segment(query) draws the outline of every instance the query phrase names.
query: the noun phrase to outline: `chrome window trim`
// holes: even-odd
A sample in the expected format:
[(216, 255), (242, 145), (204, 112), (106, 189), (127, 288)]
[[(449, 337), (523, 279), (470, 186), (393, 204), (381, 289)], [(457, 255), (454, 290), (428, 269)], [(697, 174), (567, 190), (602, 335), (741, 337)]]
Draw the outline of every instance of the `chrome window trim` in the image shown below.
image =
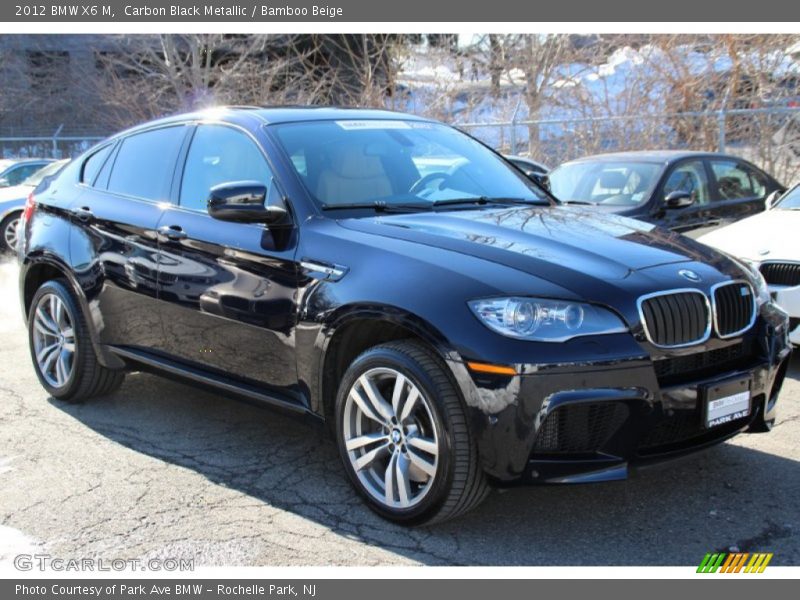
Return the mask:
[[(661, 349), (674, 349), (687, 347), (703, 343), (709, 339), (712, 331), (713, 309), (707, 294), (696, 288), (677, 288), (669, 290), (656, 292), (640, 296), (637, 301), (637, 306), (640, 320), (647, 341), (654, 346)], [(703, 298), (707, 311), (707, 321), (705, 330), (702, 337), (690, 342), (674, 345), (664, 345), (656, 343), (653, 339), (647, 325), (643, 310), (643, 306), (644, 302), (650, 299), (658, 297), (678, 294), (689, 293), (699, 294)]]
[[(739, 336), (750, 329), (755, 323), (757, 316), (757, 301), (755, 292), (752, 285), (748, 281), (741, 279), (736, 279), (715, 284), (710, 289), (714, 330), (717, 336), (721, 339), (728, 339)], [(751, 318), (748, 324), (743, 328), (730, 334), (722, 335), (719, 330), (716, 297), (716, 291), (721, 288), (732, 285), (737, 285), (742, 284), (747, 286), (749, 290), (752, 303), (752, 307)]]

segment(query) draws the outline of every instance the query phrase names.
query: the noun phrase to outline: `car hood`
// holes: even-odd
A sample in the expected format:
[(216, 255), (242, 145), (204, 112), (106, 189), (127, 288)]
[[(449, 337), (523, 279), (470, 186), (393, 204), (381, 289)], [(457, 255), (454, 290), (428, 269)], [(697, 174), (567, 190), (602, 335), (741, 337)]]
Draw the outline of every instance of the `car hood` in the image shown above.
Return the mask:
[(707, 248), (678, 234), (632, 219), (579, 207), (514, 207), (510, 208), (417, 213), (342, 220), (339, 225), (351, 229), (433, 246), (491, 261), (553, 281), (560, 281), (569, 272), (609, 281), (625, 279), (637, 271), (663, 265), (693, 261), (706, 262), (718, 256)]
[(800, 228), (800, 210), (773, 209), (742, 220), (700, 237), (698, 241), (738, 257), (754, 261), (781, 259), (800, 260), (800, 246), (796, 237)]

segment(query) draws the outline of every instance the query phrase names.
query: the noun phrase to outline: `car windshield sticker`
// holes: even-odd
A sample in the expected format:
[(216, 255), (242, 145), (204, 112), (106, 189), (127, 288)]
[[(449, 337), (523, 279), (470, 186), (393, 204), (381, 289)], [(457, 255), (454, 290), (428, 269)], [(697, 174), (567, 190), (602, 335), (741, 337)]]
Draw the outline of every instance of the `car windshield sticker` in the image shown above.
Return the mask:
[(408, 122), (397, 120), (347, 120), (345, 121), (336, 121), (336, 124), (343, 129), (347, 130), (364, 129), (410, 129)]

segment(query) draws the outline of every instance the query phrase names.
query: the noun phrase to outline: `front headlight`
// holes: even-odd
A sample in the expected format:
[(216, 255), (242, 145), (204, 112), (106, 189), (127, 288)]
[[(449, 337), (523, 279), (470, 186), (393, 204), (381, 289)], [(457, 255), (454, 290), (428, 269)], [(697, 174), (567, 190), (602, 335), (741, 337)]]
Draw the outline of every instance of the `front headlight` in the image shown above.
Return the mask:
[(580, 336), (608, 334), (626, 332), (627, 328), (620, 318), (610, 311), (590, 304), (558, 300), (518, 297), (477, 299), (468, 303), (471, 309), (482, 323), (494, 331), (508, 337), (543, 342), (562, 342)]

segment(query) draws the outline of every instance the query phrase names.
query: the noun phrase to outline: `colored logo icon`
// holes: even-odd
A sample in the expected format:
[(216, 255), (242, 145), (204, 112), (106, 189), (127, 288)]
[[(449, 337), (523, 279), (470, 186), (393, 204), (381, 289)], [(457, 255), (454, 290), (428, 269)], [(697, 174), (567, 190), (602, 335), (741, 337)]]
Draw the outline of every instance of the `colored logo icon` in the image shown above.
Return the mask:
[(707, 553), (704, 557), (697, 569), (697, 573), (763, 573), (766, 568), (773, 557), (773, 553)]

